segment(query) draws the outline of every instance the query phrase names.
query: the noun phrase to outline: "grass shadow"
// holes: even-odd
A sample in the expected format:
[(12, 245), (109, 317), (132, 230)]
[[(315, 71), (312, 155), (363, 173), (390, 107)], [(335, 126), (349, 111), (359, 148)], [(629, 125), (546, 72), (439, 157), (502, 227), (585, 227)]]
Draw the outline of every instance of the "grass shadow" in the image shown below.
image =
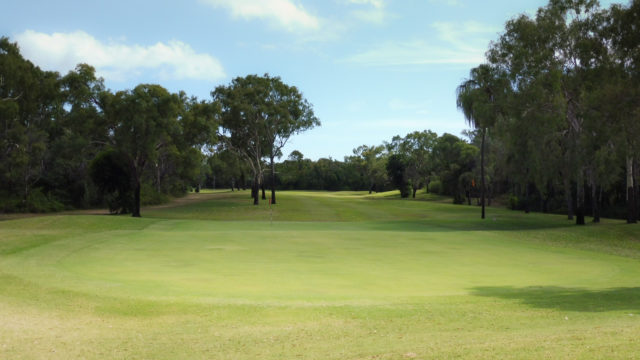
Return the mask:
[(625, 287), (596, 290), (574, 287), (542, 286), (535, 286), (519, 288), (508, 286), (500, 287), (476, 287), (471, 289), (471, 295), (518, 301), (523, 304), (534, 308), (581, 312), (596, 312), (619, 311), (640, 312), (640, 287)]

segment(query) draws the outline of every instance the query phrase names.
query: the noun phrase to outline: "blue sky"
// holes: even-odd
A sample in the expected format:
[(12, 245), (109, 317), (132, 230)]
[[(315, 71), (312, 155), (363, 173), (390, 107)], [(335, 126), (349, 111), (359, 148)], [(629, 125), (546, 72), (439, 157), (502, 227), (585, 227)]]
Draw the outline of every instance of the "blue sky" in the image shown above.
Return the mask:
[[(449, 0), (250, 0), (119, 1), (45, 1), (23, 0), (4, 3), (0, 19), (0, 34), (18, 42), (24, 56), (44, 69), (66, 73), (81, 61), (95, 66), (109, 88), (115, 91), (131, 88), (140, 83), (158, 83), (173, 91), (183, 90), (202, 99), (210, 99), (210, 93), (217, 85), (228, 84), (233, 77), (268, 73), (298, 87), (312, 104), (323, 126), (292, 138), (284, 152), (285, 156), (297, 149), (309, 158), (331, 157), (341, 160), (360, 144), (377, 145), (395, 135), (404, 135), (412, 131), (430, 129), (440, 134), (447, 132), (458, 135), (467, 127), (464, 118), (455, 105), (455, 87), (468, 76), (469, 69), (481, 63), (490, 41), (497, 38), (507, 20), (521, 13), (532, 13), (547, 2), (542, 0), (499, 1)], [(611, 1), (602, 1), (604, 7)]]

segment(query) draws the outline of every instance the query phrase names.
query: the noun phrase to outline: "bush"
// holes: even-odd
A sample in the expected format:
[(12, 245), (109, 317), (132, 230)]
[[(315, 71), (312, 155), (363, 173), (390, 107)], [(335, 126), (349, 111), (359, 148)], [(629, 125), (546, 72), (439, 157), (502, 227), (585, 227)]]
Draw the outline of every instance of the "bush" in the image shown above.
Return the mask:
[(64, 205), (52, 196), (44, 193), (39, 187), (31, 190), (26, 200), (23, 199), (14, 195), (3, 194), (2, 198), (0, 211), (7, 213), (24, 212), (41, 213), (61, 211), (64, 210)]
[(434, 180), (430, 182), (429, 187), (429, 192), (432, 193), (440, 195), (442, 195), (442, 191), (443, 189), (442, 184), (440, 180)]
[(509, 198), (509, 209), (514, 210), (520, 210), (520, 206), (521, 206), (519, 199), (516, 195), (511, 194)]
[(169, 201), (169, 197), (166, 195), (157, 191), (151, 184), (147, 183), (141, 183), (141, 205), (156, 205), (166, 203)]

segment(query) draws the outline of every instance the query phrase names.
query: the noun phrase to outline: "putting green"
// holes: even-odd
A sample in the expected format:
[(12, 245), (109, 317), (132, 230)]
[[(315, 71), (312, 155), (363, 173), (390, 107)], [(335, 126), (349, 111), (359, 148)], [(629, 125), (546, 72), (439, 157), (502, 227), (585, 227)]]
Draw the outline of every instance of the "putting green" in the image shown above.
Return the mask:
[[(398, 200), (391, 194), (288, 192), (280, 194), (278, 206), (252, 206), (244, 193), (218, 192), (199, 196), (178, 206), (146, 209), (141, 220), (118, 216), (67, 215), (0, 221), (0, 313), (8, 321), (0, 325), (0, 358), (40, 357), (267, 358), (296, 358), (299, 349), (291, 348), (292, 341), (304, 349), (302, 358), (514, 357), (625, 357), (640, 349), (636, 340), (640, 325), (640, 254), (637, 229), (612, 220), (578, 229), (559, 216), (520, 213), (490, 208), (488, 220), (477, 219), (478, 207), (454, 206), (424, 195), (422, 201)], [(50, 354), (34, 342), (58, 349)], [(105, 320), (117, 329), (94, 326)], [(183, 344), (193, 349), (182, 353), (178, 351)], [(378, 340), (378, 330), (389, 336)]]

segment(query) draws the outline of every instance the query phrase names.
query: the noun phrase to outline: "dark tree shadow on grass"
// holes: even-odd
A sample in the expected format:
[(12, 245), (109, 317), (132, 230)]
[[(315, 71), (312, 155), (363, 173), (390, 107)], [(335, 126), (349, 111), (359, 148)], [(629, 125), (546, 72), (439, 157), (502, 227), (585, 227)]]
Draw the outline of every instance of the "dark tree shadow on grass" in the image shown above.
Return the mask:
[(476, 296), (491, 297), (519, 301), (523, 304), (536, 308), (551, 309), (580, 312), (595, 312), (618, 311), (640, 312), (640, 287), (620, 288), (614, 288), (599, 290), (591, 290), (582, 288), (546, 286), (517, 288), (507, 286), (503, 287), (476, 287), (471, 289), (471, 294)]

